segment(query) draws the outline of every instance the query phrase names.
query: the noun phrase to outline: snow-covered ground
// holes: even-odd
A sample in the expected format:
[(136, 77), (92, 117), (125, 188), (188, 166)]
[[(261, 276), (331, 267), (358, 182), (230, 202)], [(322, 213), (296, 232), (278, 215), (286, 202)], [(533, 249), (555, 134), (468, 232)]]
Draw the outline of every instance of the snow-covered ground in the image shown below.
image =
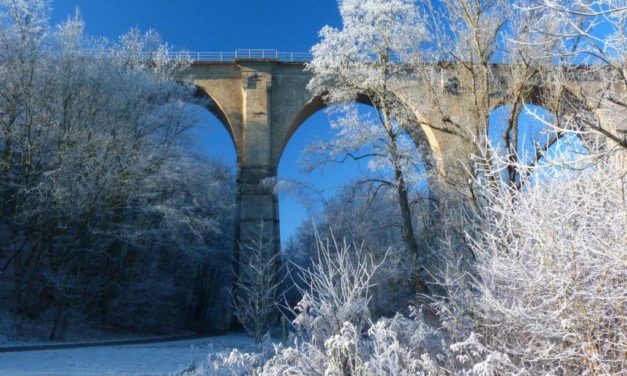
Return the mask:
[(195, 363), (200, 364), (206, 360), (208, 354), (235, 347), (245, 350), (251, 350), (254, 346), (252, 340), (242, 334), (229, 334), (229, 335), (199, 339), (152, 344), (131, 345), (73, 349), (20, 352), (0, 353), (0, 375), (5, 376), (79, 376), (87, 375), (91, 376), (110, 375), (167, 375), (176, 373)]

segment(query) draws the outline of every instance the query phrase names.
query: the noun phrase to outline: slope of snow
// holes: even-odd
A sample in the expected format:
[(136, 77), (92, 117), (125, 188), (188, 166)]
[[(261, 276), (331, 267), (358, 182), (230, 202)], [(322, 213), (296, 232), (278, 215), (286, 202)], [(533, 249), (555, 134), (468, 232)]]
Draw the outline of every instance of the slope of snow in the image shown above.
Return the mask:
[(199, 364), (206, 360), (209, 354), (236, 347), (241, 349), (250, 351), (254, 346), (254, 341), (242, 334), (230, 334), (224, 336), (163, 343), (75, 349), (34, 351), (9, 353), (0, 353), (0, 376), (78, 376), (123, 375), (166, 375), (178, 372), (194, 364)]

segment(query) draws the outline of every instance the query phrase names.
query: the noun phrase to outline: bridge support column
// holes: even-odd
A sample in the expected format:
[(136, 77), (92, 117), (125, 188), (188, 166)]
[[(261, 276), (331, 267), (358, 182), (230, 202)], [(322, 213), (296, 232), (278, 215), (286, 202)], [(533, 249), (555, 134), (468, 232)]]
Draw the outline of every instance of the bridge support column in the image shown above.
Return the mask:
[(265, 257), (270, 258), (277, 254), (280, 250), (278, 198), (274, 190), (276, 175), (275, 168), (268, 166), (240, 166), (237, 181), (239, 189), (238, 195), (239, 207), (239, 244), (240, 256), (244, 261), (248, 247), (261, 239), (269, 244), (264, 252), (268, 252)]
[(272, 131), (271, 116), (272, 66), (272, 62), (241, 62), (243, 103), (242, 109), (244, 131), (242, 157), (238, 173), (240, 217), (239, 240), (244, 246), (254, 240), (255, 235), (259, 238), (258, 232), (263, 228), (264, 238), (273, 243), (272, 250), (267, 250), (275, 255), (279, 248), (278, 200), (274, 192), (274, 180), (276, 176), (276, 168), (272, 162)]
[[(278, 273), (281, 268), (279, 226), (278, 199), (274, 189), (276, 174), (276, 169), (268, 166), (239, 166), (237, 180), (238, 188), (238, 219), (236, 223), (236, 242), (234, 252), (234, 276), (232, 293), (234, 300), (249, 310), (247, 314), (239, 320), (258, 320), (261, 325), (274, 325), (280, 314), (273, 305), (281, 292), (277, 284), (280, 280)], [(235, 329), (239, 325), (246, 325), (244, 321), (240, 322), (236, 319), (232, 324)], [(255, 316), (246, 318), (246, 315)]]
[(263, 228), (264, 239), (273, 243), (268, 255), (270, 258), (279, 251), (279, 226), (278, 201), (274, 191), (274, 180), (276, 176), (276, 168), (272, 162), (272, 139), (271, 106), (270, 96), (272, 89), (272, 62), (241, 62), (243, 103), (242, 109), (244, 131), (242, 157), (238, 173), (240, 217), (239, 240), (244, 247), (238, 247), (245, 252), (245, 245), (253, 241), (255, 235), (259, 238), (258, 232)]
[[(280, 292), (276, 287), (281, 259), (277, 256), (280, 250), (278, 198), (274, 190), (277, 170), (272, 160), (272, 125), (270, 96), (272, 89), (272, 62), (249, 62), (243, 61), (238, 64), (241, 71), (242, 97), (242, 133), (237, 177), (238, 193), (238, 220), (236, 224), (236, 235), (234, 272), (236, 279), (232, 294), (246, 301), (252, 301), (263, 306), (269, 297), (264, 294), (276, 294), (275, 299)], [(262, 321), (273, 321), (278, 318), (278, 311), (275, 315), (267, 312), (259, 312), (259, 315), (268, 315), (277, 317), (257, 317)], [(263, 303), (257, 303), (259, 297), (255, 294), (263, 294)]]

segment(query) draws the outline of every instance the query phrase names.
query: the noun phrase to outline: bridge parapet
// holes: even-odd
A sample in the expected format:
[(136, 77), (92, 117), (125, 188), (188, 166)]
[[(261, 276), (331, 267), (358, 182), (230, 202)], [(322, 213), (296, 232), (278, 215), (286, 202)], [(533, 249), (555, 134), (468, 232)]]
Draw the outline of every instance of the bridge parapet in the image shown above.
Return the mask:
[(250, 60), (259, 61), (267, 61), (290, 62), (302, 63), (312, 61), (313, 55), (308, 52), (284, 52), (273, 49), (238, 49), (232, 52), (174, 52), (168, 53), (168, 57), (175, 59), (187, 59), (193, 62), (233, 62)]
[[(311, 61), (314, 56), (308, 52), (285, 52), (274, 49), (238, 49), (234, 51), (213, 52), (215, 51), (172, 51), (164, 52), (160, 51), (150, 52), (142, 52), (141, 55), (147, 58), (153, 58), (157, 56), (161, 56), (173, 60), (197, 62), (233, 62), (250, 60), (259, 61), (269, 61), (286, 62), (303, 63)], [(80, 53), (97, 56), (120, 53), (114, 50), (82, 50)]]

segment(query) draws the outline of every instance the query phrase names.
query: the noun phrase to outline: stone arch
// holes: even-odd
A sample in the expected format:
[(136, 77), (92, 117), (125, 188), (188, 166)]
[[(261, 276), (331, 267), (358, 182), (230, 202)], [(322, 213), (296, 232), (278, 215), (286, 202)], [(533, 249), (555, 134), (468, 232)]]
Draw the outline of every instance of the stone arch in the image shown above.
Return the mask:
[[(534, 85), (524, 98), (524, 103), (542, 107), (556, 114), (557, 106), (559, 106), (563, 114), (566, 114), (573, 111), (578, 111), (583, 107), (581, 106), (585, 101), (585, 97), (582, 95), (577, 93), (571, 85), (564, 85), (559, 92), (554, 88), (541, 85)], [(491, 108), (491, 112), (500, 107), (500, 103)]]
[[(290, 122), (285, 134), (283, 135), (278, 154), (277, 154), (275, 163), (278, 164), (285, 149), (292, 137), (301, 126), (313, 115), (319, 111), (328, 107), (328, 104), (326, 103), (321, 95), (317, 95), (309, 100)], [(368, 97), (361, 95), (354, 101), (357, 103), (372, 105)]]
[(425, 161), (427, 169), (429, 169), (437, 172), (439, 176), (445, 176), (446, 172), (446, 168), (442, 149), (433, 129), (427, 125), (428, 123), (423, 116), (419, 109), (403, 96), (397, 93), (396, 97), (406, 108), (412, 112), (413, 117), (416, 121), (416, 126), (411, 127), (411, 131), (407, 130), (417, 147)]
[[(401, 96), (396, 93), (396, 99), (401, 103), (411, 112), (410, 117), (415, 119), (415, 126), (410, 129), (405, 129), (408, 135), (412, 138), (424, 161), (428, 170), (436, 170), (441, 176), (445, 171), (442, 153), (439, 143), (432, 129), (425, 125), (425, 121), (417, 110), (406, 100)], [(278, 165), (284, 150), (292, 137), (299, 128), (315, 113), (329, 106), (324, 100), (322, 96), (318, 95), (309, 100), (297, 114), (291, 120), (281, 141), (279, 151), (276, 156), (275, 164)], [(369, 97), (365, 95), (358, 95), (353, 102), (367, 105), (374, 106)]]
[(207, 102), (206, 106), (203, 107), (215, 116), (224, 127), (228, 133), (230, 137), (236, 152), (238, 162), (240, 158), (240, 151), (239, 144), (237, 140), (236, 134), (231, 121), (221, 105), (210, 95), (209, 95), (205, 89), (197, 85), (196, 86), (195, 97), (201, 99), (206, 100)]
[[(511, 145), (516, 152), (516, 162), (529, 167), (525, 175), (525, 169), (520, 169), (508, 165), (501, 173), (502, 178), (509, 180), (512, 173), (518, 173), (518, 178), (522, 177), (529, 178), (536, 175), (534, 167), (545, 165), (559, 166), (554, 164), (555, 161), (573, 161), (572, 157), (582, 153), (588, 153), (590, 149), (589, 139), (585, 135), (575, 132), (569, 132), (553, 131), (549, 125), (544, 124), (544, 120), (551, 124), (557, 120), (557, 115), (549, 107), (541, 106), (541, 102), (525, 101), (524, 105), (529, 106), (534, 115), (526, 114), (524, 108), (514, 120), (518, 123), (518, 137), (515, 145)], [(490, 111), (487, 131), (488, 141), (493, 148), (494, 153), (505, 159), (507, 152), (503, 147), (505, 134), (508, 129), (507, 121), (512, 120), (512, 110), (510, 104), (503, 104)], [(566, 109), (566, 116), (570, 110)], [(510, 137), (510, 142), (514, 141)]]
[[(493, 148), (500, 147), (508, 130), (511, 136), (514, 137), (513, 129), (509, 129), (509, 122), (513, 120), (518, 128), (517, 141), (519, 145), (513, 145), (518, 153), (523, 150), (517, 150), (521, 147), (530, 146), (523, 143), (534, 144), (541, 141), (537, 138), (540, 137), (545, 128), (544, 124), (537, 120), (533, 117), (526, 114), (526, 109), (523, 107), (518, 108), (518, 112), (514, 112), (512, 105), (508, 103), (504, 103), (492, 108), (488, 115), (486, 134), (489, 142)], [(548, 108), (532, 101), (524, 101), (521, 106), (526, 106), (543, 118), (548, 121), (552, 121), (556, 117), (555, 113)]]
[[(547, 80), (549, 84), (533, 79), (528, 85), (522, 101), (523, 105), (531, 105), (549, 113), (559, 122), (573, 116), (599, 122), (604, 125), (603, 111), (602, 107), (592, 108), (588, 98), (595, 97), (590, 93), (594, 93), (601, 89), (599, 82), (591, 81), (588, 86), (582, 87), (580, 83), (565, 79), (560, 86), (551, 86), (552, 80)], [(561, 132), (549, 146), (548, 150), (569, 137), (574, 136), (588, 152), (591, 145), (599, 146), (598, 139), (593, 134)], [(509, 94), (496, 101), (490, 108), (489, 116), (504, 106), (510, 106), (513, 97)], [(576, 120), (576, 127), (586, 128), (586, 124)], [(488, 124), (487, 132), (490, 132)]]

